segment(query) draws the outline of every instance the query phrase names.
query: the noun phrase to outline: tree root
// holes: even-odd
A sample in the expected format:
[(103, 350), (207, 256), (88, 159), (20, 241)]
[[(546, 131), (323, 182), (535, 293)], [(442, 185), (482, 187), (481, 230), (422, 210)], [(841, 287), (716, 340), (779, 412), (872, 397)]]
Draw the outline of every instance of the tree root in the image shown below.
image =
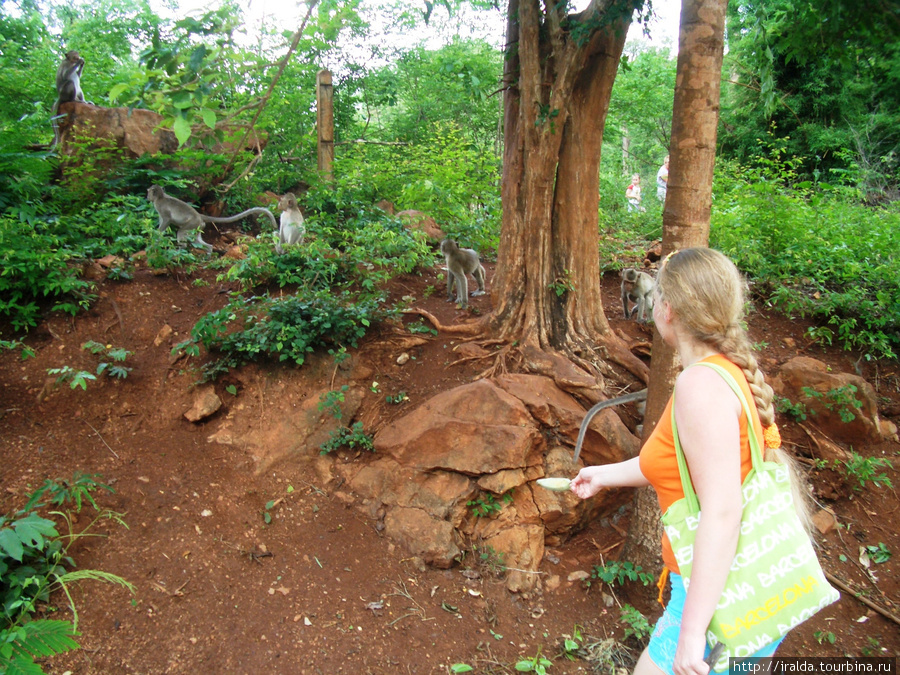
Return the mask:
[(418, 308), (411, 308), (403, 311), (404, 314), (413, 314), (422, 316), (432, 323), (435, 329), (442, 333), (453, 335), (475, 336), (483, 334), (487, 327), (487, 322), (485, 317), (469, 322), (460, 324), (444, 325), (433, 315), (425, 310)]

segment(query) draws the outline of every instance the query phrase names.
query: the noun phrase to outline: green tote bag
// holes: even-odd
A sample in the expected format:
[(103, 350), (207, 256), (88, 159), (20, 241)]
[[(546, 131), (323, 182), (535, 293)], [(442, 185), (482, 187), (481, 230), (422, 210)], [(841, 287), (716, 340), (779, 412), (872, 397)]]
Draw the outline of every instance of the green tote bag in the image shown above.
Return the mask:
[[(752, 655), (839, 598), (839, 594), (826, 580), (810, 539), (794, 508), (788, 469), (783, 464), (765, 461), (757, 437), (752, 427), (753, 419), (746, 397), (732, 375), (719, 365), (703, 362), (696, 364), (712, 368), (722, 376), (740, 399), (748, 420), (752, 467), (742, 484), (743, 510), (738, 545), (722, 594), (707, 631), (708, 644), (722, 643), (726, 648), (712, 669), (718, 672), (728, 669), (729, 658), (742, 658)], [(673, 403), (672, 422), (677, 460), (685, 497), (672, 504), (662, 516), (662, 523), (672, 546), (686, 590), (691, 582), (693, 545), (701, 515), (700, 505), (693, 487), (676, 428)]]

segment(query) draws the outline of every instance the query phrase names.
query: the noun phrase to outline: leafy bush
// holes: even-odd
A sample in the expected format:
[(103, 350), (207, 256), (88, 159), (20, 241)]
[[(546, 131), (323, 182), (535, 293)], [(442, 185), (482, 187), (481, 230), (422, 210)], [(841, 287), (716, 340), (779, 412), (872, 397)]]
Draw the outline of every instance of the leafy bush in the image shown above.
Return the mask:
[[(118, 576), (95, 570), (66, 571), (76, 565), (68, 553), (69, 547), (101, 520), (111, 520), (125, 526), (120, 515), (108, 510), (98, 510), (96, 515), (80, 533), (74, 533), (72, 520), (68, 512), (52, 511), (68, 525), (69, 534), (60, 536), (55, 522), (37, 514), (44, 505), (39, 502), (47, 495), (57, 507), (72, 507), (80, 513), (84, 499), (97, 509), (91, 493), (99, 488), (113, 491), (109, 487), (96, 482), (98, 476), (76, 473), (71, 481), (48, 481), (30, 496), (25, 507), (9, 516), (0, 516), (0, 673), (43, 673), (34, 660), (77, 648), (77, 611), (69, 589), (72, 582), (89, 579), (118, 584), (133, 592), (133, 585)], [(71, 622), (62, 620), (32, 619), (40, 603), (47, 603), (55, 590), (63, 590), (74, 617)]]
[(350, 427), (341, 427), (331, 432), (329, 440), (324, 443), (320, 446), (321, 454), (326, 454), (341, 447), (358, 448), (374, 452), (374, 441), (373, 437), (365, 432), (363, 426), (362, 422), (356, 422)]
[(340, 345), (355, 347), (373, 321), (383, 316), (376, 298), (364, 299), (348, 295), (320, 291), (315, 293), (301, 296), (234, 298), (224, 307), (201, 318), (192, 329), (190, 340), (176, 346), (175, 350), (185, 349), (191, 355), (199, 354), (198, 345), (225, 355), (203, 368), (205, 379), (212, 379), (234, 367), (266, 357), (303, 364), (307, 355), (316, 349)]
[(611, 561), (602, 566), (596, 565), (593, 567), (591, 575), (592, 579), (597, 579), (610, 585), (617, 584), (621, 586), (627, 581), (640, 581), (645, 587), (654, 581), (653, 576), (643, 571), (642, 567), (629, 561), (622, 562), (618, 561)]
[(41, 306), (39, 302), (42, 298), (52, 298), (55, 302), (50, 306), (53, 311), (64, 311), (74, 315), (78, 310), (87, 308), (94, 297), (90, 292), (94, 287), (89, 281), (79, 278), (80, 270), (68, 263), (74, 254), (59, 237), (40, 232), (26, 222), (0, 217), (0, 315), (8, 316), (14, 329), (21, 330), (36, 326), (40, 317)]
[(831, 335), (847, 349), (859, 349), (869, 358), (895, 358), (900, 342), (900, 278), (896, 273), (896, 254), (900, 247), (900, 209), (874, 209), (851, 202), (842, 191), (823, 183), (795, 182), (794, 160), (779, 161), (777, 155), (748, 168), (726, 163), (718, 168), (710, 244), (726, 253), (756, 282), (756, 290), (784, 312), (813, 317), (820, 321), (819, 339), (831, 340)]

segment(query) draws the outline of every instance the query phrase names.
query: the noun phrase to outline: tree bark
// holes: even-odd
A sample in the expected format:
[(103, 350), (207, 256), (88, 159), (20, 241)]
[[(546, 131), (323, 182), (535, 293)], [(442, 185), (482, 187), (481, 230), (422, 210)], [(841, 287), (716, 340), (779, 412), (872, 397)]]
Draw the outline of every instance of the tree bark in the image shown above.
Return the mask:
[(546, 3), (543, 14), (539, 0), (510, 0), (507, 17), (507, 57), (504, 74), (504, 168), (501, 192), (503, 217), (497, 265), (492, 283), (493, 327), (501, 339), (574, 354), (599, 346), (602, 357), (616, 361), (646, 382), (647, 368), (612, 332), (604, 315), (598, 279), (598, 187), (601, 144), (610, 95), (626, 35), (635, 0), (594, 0), (580, 15), (566, 16), (564, 3)]
[[(679, 38), (679, 51), (673, 112), (669, 178), (663, 216), (663, 256), (684, 248), (708, 245), (713, 173), (714, 168), (727, 0), (683, 0)], [(648, 490), (642, 490), (635, 499), (634, 514), (625, 551), (629, 558), (646, 569), (658, 569), (660, 565), (659, 547), (648, 548), (646, 543), (651, 540), (659, 541), (662, 535), (657, 497)], [(680, 365), (673, 350), (663, 342), (658, 332), (654, 330), (650, 379), (643, 431), (644, 442), (657, 424), (671, 394)]]

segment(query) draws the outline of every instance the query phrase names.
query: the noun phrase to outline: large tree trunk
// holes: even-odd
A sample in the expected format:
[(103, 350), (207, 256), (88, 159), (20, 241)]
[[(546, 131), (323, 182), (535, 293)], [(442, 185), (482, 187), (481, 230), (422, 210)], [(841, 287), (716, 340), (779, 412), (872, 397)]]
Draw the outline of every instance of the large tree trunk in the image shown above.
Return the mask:
[(598, 181), (603, 128), (622, 49), (635, 0), (594, 0), (580, 15), (566, 16), (564, 3), (548, 3), (543, 14), (538, 0), (509, 0), (504, 115), (505, 148), (502, 188), (503, 219), (497, 265), (492, 284), (493, 315), (491, 319), (500, 338), (575, 355), (597, 343), (605, 357), (616, 361), (646, 381), (647, 369), (612, 332), (604, 316), (598, 280)]
[[(663, 218), (663, 255), (685, 248), (708, 245), (713, 173), (714, 168), (727, 0), (683, 0), (679, 40), (679, 51), (673, 113), (669, 179)], [(679, 368), (674, 353), (654, 330), (650, 380), (643, 432), (645, 441), (655, 426), (670, 396)], [(658, 546), (648, 551), (645, 543), (650, 539), (660, 540), (661, 534), (658, 522), (659, 511), (655, 495), (640, 494), (635, 504), (635, 516), (626, 550), (631, 559), (649, 569), (659, 566)]]

